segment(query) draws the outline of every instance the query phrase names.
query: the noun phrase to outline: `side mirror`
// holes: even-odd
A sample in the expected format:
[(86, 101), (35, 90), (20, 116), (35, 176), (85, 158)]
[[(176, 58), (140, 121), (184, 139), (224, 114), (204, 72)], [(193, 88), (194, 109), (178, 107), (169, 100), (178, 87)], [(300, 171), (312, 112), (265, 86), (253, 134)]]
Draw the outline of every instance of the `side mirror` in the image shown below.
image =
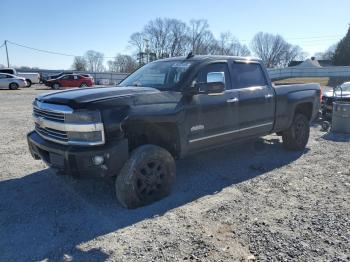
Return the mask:
[(203, 83), (197, 83), (194, 85), (186, 89), (186, 93), (190, 95), (201, 94), (216, 94), (224, 92), (225, 88), (225, 77), (224, 72), (209, 72), (207, 75), (207, 81)]

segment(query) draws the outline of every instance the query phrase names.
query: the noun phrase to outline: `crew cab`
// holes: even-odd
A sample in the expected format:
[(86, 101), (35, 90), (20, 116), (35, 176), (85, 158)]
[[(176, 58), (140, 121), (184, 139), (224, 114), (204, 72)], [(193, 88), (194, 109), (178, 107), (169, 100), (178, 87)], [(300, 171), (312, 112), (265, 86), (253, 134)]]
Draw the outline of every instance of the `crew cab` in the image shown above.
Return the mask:
[(59, 173), (80, 176), (94, 175), (103, 176), (114, 176), (117, 200), (125, 207), (134, 208), (156, 201), (169, 194), (176, 175), (174, 159), (183, 158), (190, 154), (239, 141), (275, 133), (282, 136), (284, 147), (290, 150), (303, 150), (307, 145), (310, 129), (309, 123), (317, 116), (320, 105), (320, 84), (305, 84), (273, 86), (261, 61), (253, 58), (222, 56), (189, 56), (160, 60), (147, 64), (130, 75), (116, 87), (88, 88), (70, 90), (38, 96), (33, 103), (35, 130), (27, 135), (30, 152), (35, 159), (41, 159)]
[(94, 84), (93, 80), (90, 76), (88, 77), (82, 75), (74, 74), (66, 74), (54, 79), (46, 80), (45, 85), (50, 87), (53, 89), (67, 88), (76, 87), (90, 87)]

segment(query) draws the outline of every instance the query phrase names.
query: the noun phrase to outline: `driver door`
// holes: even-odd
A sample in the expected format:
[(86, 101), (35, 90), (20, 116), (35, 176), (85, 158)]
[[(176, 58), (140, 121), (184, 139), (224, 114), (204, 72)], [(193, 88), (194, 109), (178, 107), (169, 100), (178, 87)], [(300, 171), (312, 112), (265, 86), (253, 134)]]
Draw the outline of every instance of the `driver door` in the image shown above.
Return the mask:
[(229, 70), (226, 62), (219, 63), (214, 63), (207, 65), (199, 71), (192, 84), (199, 83), (218, 82), (217, 76), (221, 74), (225, 87), (225, 91), (221, 93), (211, 94), (195, 94), (192, 98), (185, 106), (186, 110), (186, 127), (188, 134), (188, 146), (190, 151), (204, 148), (219, 144), (231, 139), (235, 129), (238, 128), (238, 114), (236, 109), (235, 111), (235, 99), (237, 95), (236, 91), (231, 89), (231, 83)]

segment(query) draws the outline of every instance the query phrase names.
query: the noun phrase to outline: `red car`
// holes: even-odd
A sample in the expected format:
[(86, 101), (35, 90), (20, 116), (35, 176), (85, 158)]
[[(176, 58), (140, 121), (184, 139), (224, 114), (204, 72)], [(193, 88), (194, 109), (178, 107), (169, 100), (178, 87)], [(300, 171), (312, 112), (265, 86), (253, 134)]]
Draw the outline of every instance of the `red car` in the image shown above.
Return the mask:
[(67, 88), (80, 87), (89, 87), (93, 86), (94, 82), (93, 83), (93, 78), (80, 75), (76, 74), (67, 74), (55, 79), (48, 80), (45, 84), (53, 89)]

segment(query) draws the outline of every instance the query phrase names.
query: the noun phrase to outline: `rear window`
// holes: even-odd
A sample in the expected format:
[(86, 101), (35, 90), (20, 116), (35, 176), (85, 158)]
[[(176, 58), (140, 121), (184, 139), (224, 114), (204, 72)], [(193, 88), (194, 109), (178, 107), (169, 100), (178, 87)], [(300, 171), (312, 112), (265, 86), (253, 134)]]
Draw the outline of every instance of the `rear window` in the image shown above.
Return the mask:
[(261, 68), (260, 64), (254, 63), (246, 64), (248, 63), (234, 63), (233, 66), (232, 78), (232, 82), (233, 88), (237, 89), (240, 88), (244, 88), (256, 86), (263, 86), (267, 85), (267, 82), (264, 74)]

